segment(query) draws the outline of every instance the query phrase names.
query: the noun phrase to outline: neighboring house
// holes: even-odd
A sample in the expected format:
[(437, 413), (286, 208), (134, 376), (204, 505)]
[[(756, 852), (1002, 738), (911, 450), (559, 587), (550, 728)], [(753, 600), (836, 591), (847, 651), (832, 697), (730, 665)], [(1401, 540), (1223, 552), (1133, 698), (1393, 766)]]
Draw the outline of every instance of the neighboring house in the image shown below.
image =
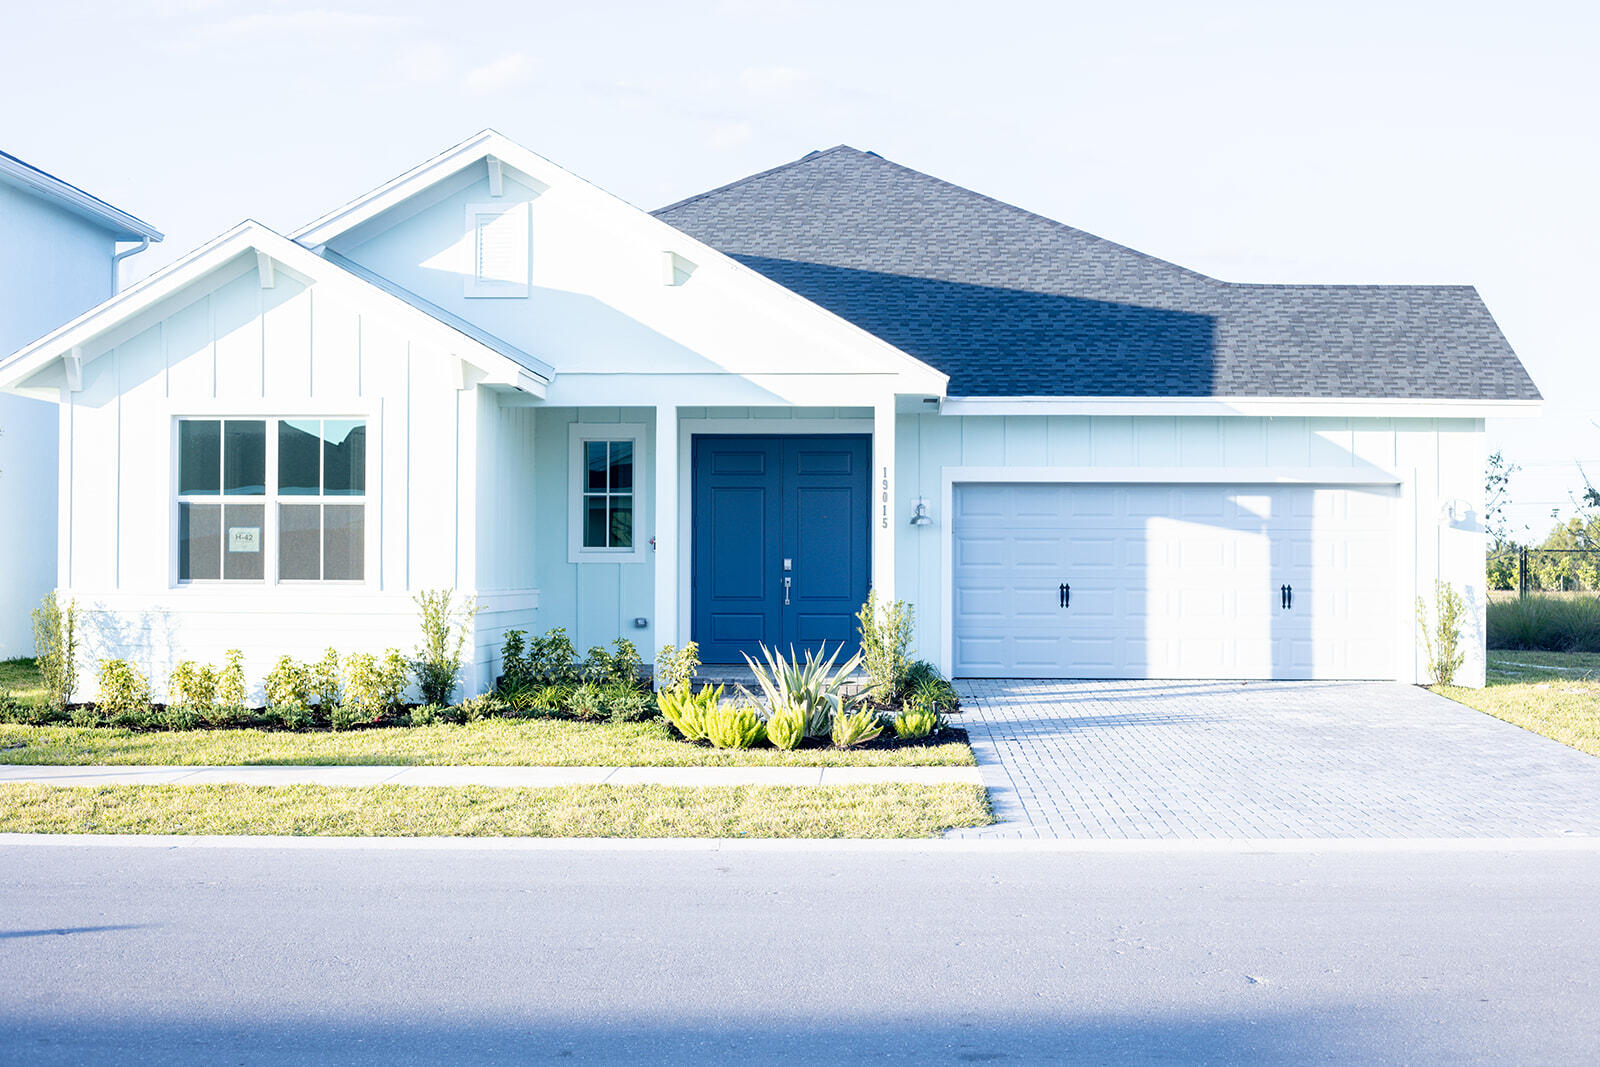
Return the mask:
[(869, 588), (916, 605), (918, 651), (955, 675), (1418, 679), (1421, 654), (1414, 603), (1443, 578), (1469, 600), (1466, 681), (1483, 679), (1483, 418), (1534, 412), (1539, 395), (1472, 288), (1235, 285), (1208, 278), (848, 148), (831, 149), (647, 215), (494, 133), (486, 131), (287, 237), (248, 221), (0, 364), (0, 387), (60, 399), (65, 427), (60, 585), (85, 606), (93, 651), (134, 656), (160, 680), (175, 659), (242, 648), (257, 680), (277, 655), (416, 644), (415, 591), (449, 586), (479, 599), (468, 688), (491, 685), (505, 630), (564, 627), (582, 648), (626, 635), (646, 649), (697, 639), (707, 662), (732, 662), (758, 645), (854, 644), (854, 614)]
[[(146, 223), (13, 156), (0, 151), (0, 353), (11, 352), (116, 293), (119, 261), (163, 236)], [(56, 585), (58, 450), (59, 431), (55, 403), (0, 394), (0, 530), (0, 659), (32, 655), (31, 609)], [(117, 243), (137, 242), (136, 246), (118, 254)]]

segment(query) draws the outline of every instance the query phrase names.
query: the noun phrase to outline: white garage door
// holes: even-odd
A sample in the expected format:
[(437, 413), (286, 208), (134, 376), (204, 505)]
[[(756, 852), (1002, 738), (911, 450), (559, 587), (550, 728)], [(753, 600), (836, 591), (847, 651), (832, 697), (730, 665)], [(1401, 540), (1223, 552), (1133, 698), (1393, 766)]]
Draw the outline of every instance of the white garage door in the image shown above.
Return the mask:
[(1394, 518), (1396, 491), (1393, 487), (987, 484), (956, 486), (953, 517), (954, 671), (967, 677), (1202, 678), (1391, 678), (1397, 625)]

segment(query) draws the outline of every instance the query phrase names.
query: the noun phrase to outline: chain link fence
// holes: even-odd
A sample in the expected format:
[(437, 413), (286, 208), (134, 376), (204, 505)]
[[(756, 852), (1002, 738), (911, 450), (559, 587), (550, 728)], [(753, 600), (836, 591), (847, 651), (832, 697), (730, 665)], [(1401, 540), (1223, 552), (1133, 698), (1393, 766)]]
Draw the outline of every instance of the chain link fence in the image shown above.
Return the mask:
[(1512, 547), (1489, 555), (1487, 562), (1488, 588), (1492, 591), (1513, 592), (1519, 597), (1526, 597), (1531, 593), (1600, 592), (1600, 549), (1551, 549)]

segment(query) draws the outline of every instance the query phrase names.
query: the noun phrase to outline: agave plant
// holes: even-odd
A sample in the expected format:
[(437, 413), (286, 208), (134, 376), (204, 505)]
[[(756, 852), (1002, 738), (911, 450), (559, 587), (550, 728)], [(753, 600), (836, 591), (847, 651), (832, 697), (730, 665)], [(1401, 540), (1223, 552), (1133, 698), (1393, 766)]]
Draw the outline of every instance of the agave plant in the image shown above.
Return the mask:
[(831, 728), (831, 739), (836, 747), (843, 749), (870, 741), (878, 737), (883, 732), (883, 723), (877, 711), (870, 707), (865, 707), (853, 713), (840, 712), (834, 716)]
[(791, 647), (789, 659), (785, 659), (780, 652), (760, 646), (764, 663), (759, 663), (746, 654), (745, 658), (763, 692), (769, 709), (775, 710), (793, 705), (802, 709), (806, 720), (805, 736), (828, 736), (835, 715), (847, 709), (850, 703), (843, 698), (843, 689), (847, 679), (859, 667), (860, 655), (854, 655), (835, 669), (835, 663), (844, 647), (842, 643), (824, 660), (825, 645), (815, 653), (807, 650), (803, 663)]

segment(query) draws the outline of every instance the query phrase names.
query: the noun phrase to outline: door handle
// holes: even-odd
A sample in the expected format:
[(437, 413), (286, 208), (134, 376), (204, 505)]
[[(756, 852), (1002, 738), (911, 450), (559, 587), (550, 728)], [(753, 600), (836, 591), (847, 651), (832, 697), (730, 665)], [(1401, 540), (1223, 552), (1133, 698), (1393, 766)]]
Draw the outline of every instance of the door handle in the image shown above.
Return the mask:
[(1281, 606), (1283, 610), (1292, 610), (1293, 592), (1291, 584), (1285, 584), (1280, 587)]
[(1066, 583), (1062, 583), (1058, 588), (1059, 607), (1064, 609), (1070, 607), (1070, 585)]
[(788, 575), (783, 578), (784, 600), (783, 602), (785, 606), (790, 606), (790, 599), (791, 579)]

